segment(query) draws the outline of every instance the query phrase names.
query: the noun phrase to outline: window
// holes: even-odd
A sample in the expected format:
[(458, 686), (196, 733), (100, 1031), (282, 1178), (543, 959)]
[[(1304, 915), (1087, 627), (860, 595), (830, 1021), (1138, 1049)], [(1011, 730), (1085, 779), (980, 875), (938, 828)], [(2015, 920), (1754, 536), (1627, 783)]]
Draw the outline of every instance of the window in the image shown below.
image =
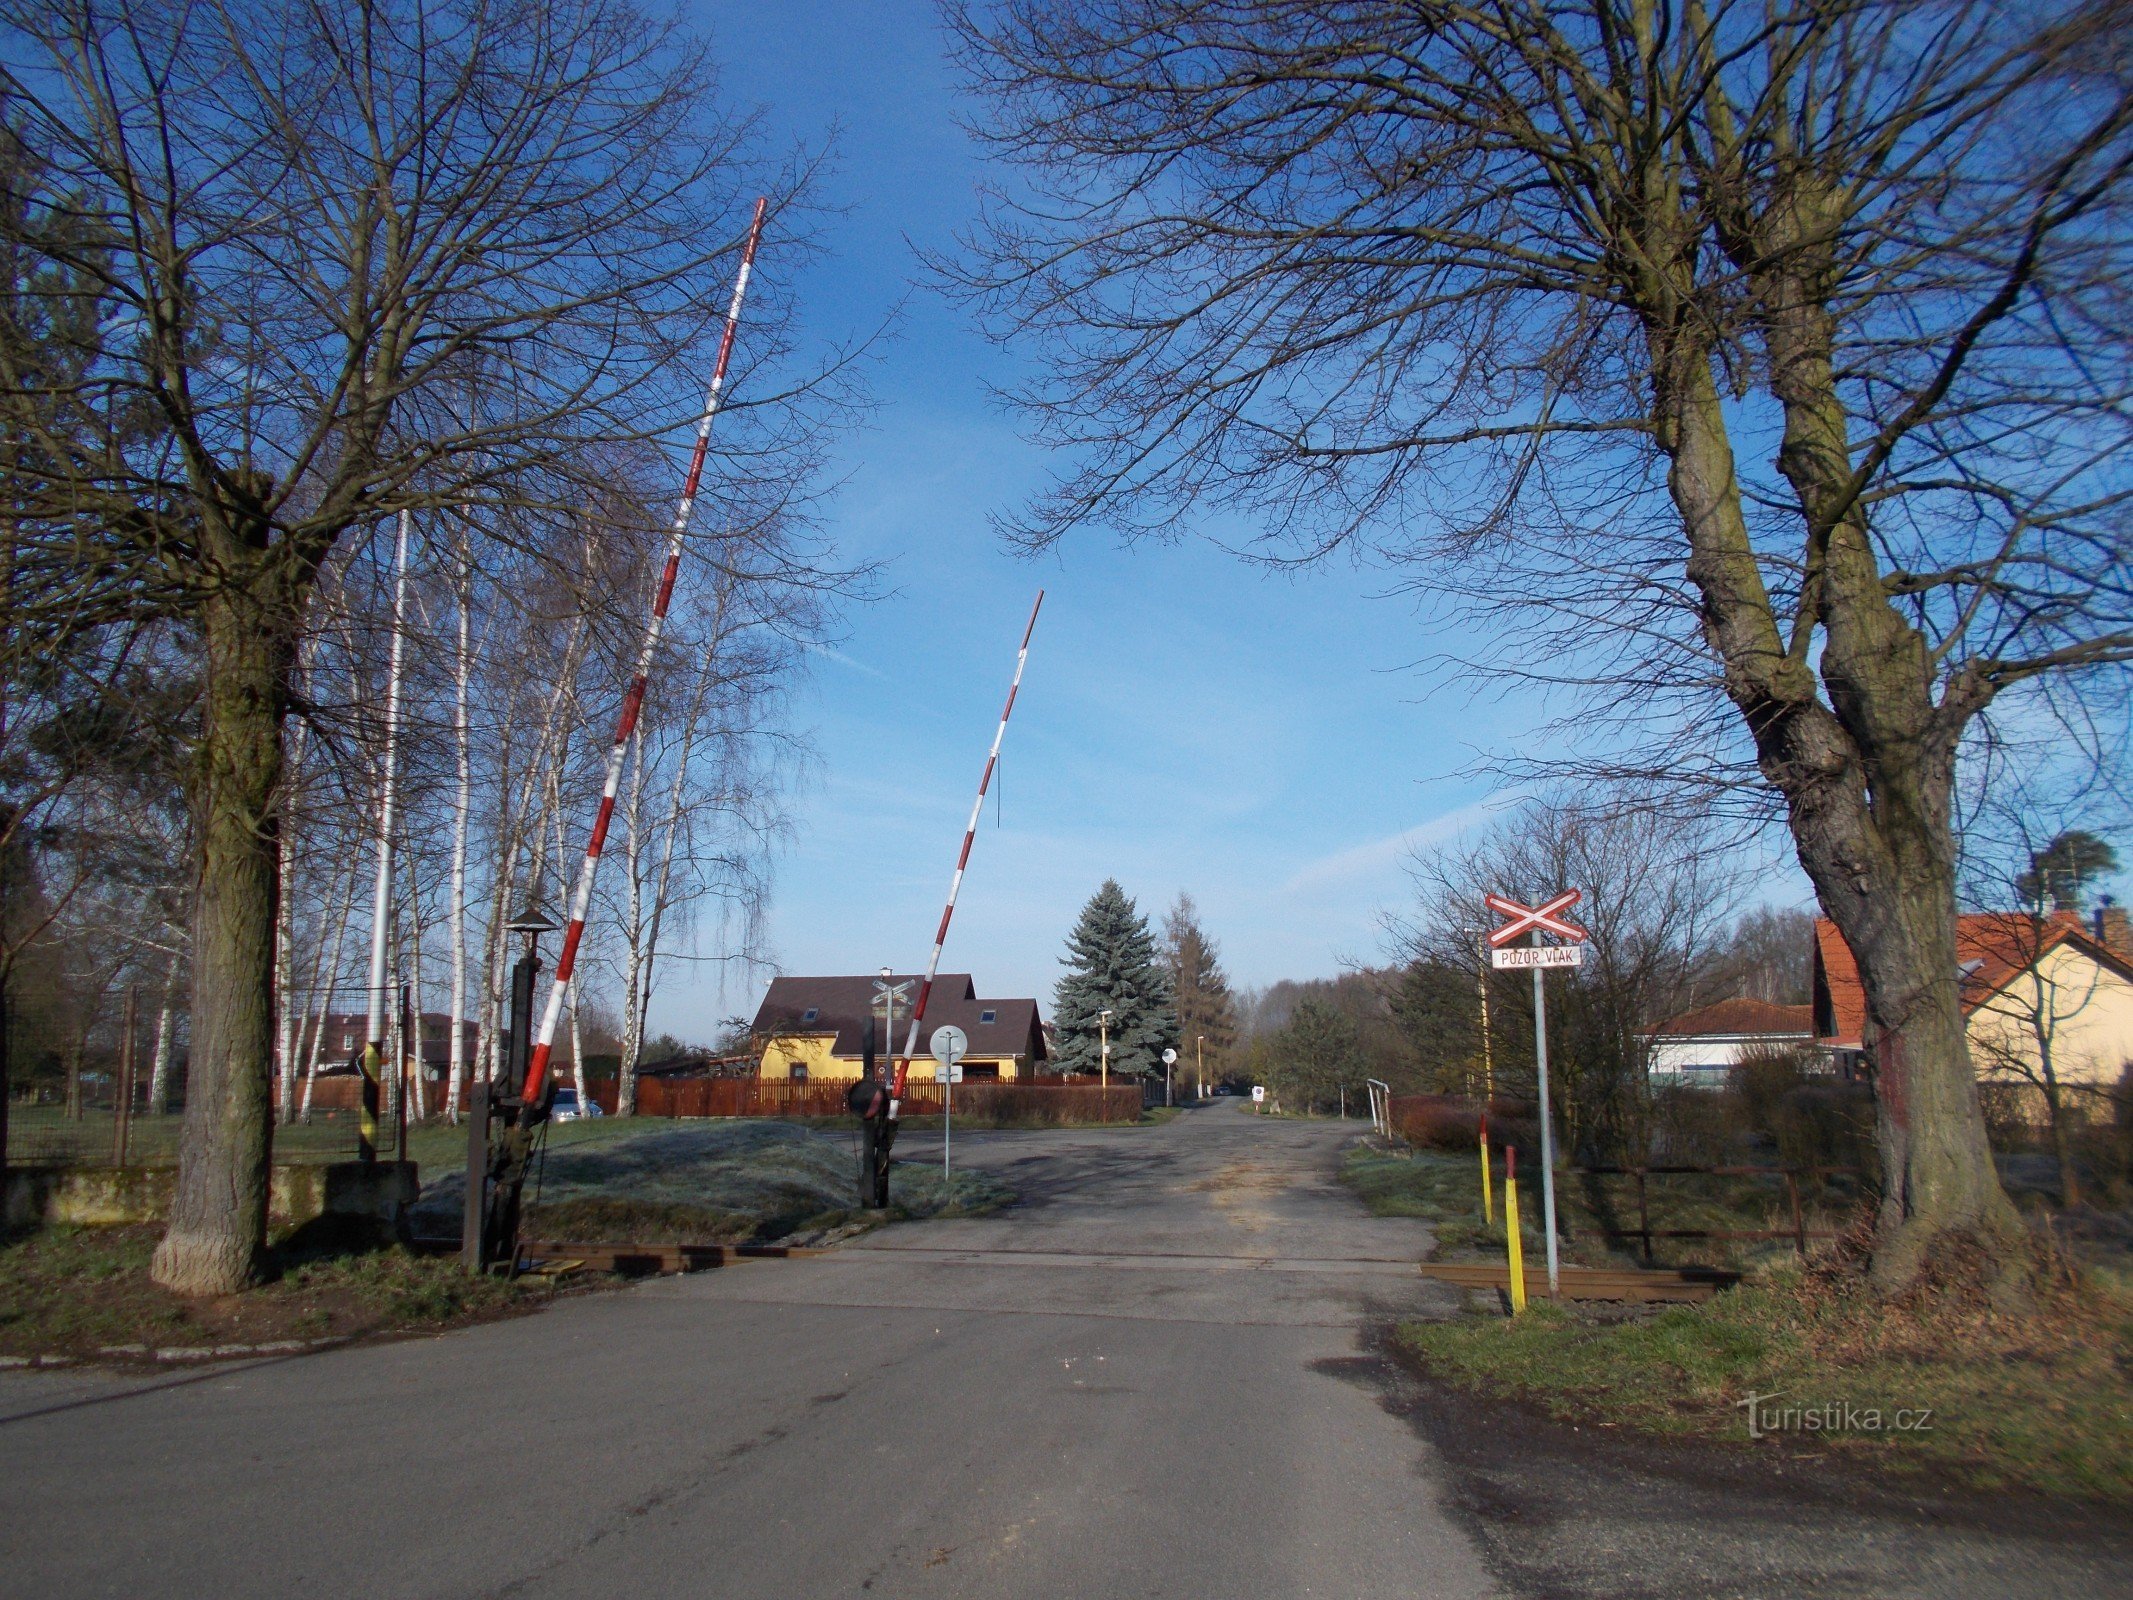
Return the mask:
[(804, 1011), (801, 1019), (803, 1023), (812, 1023), (818, 1020), (820, 1013), (819, 1007), (810, 1007)]
[(789, 1074), (792, 1082), (808, 1082), (809, 1073), (806, 1064), (796, 1062), (790, 1065)]
[(986, 1009), (981, 1011), (979, 1019), (981, 1024), (994, 1024), (997, 1020), (997, 1009)]

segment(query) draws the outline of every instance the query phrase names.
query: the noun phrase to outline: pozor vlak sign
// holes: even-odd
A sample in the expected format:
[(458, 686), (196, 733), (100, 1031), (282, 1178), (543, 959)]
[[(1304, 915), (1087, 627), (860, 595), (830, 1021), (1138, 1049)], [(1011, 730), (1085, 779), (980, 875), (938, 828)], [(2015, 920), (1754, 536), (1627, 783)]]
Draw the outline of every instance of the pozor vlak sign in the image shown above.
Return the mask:
[[(1549, 1094), (1544, 976), (1546, 968), (1581, 966), (1583, 944), (1589, 933), (1564, 914), (1581, 899), (1581, 890), (1568, 888), (1533, 906), (1491, 892), (1484, 895), (1486, 906), (1504, 921), (1487, 935), (1492, 965), (1499, 969), (1530, 969), (1533, 973), (1537, 1083), (1541, 1144), (1547, 1269), (1550, 1296), (1559, 1293), (1559, 1274), (1551, 1110)], [(1542, 942), (1550, 934), (1564, 943), (1553, 945)]]

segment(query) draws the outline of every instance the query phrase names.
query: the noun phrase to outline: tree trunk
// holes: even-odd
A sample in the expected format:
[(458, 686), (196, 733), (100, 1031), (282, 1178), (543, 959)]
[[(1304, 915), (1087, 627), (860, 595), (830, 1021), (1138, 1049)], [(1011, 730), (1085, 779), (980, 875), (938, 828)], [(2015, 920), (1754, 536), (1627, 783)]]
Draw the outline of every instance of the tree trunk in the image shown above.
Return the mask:
[(205, 666), (201, 724), (193, 785), (197, 858), (190, 1077), (177, 1181), (167, 1231), (152, 1260), (152, 1279), (177, 1292), (202, 1295), (232, 1292), (255, 1280), (265, 1242), (271, 1138), (269, 1076), (274, 1044), (274, 937), (278, 899), (278, 787), (281, 774), (281, 726), (293, 653), (294, 607), (277, 580), (290, 564), (268, 549), (248, 574), (249, 590), (229, 571), (201, 611)]
[[(313, 1003), (319, 1007), (307, 1057), (298, 1119), (308, 1126), (316, 1082), (345, 952), (345, 940), (357, 891), (358, 857), (351, 850), (343, 888), (340, 909), (333, 936), (331, 965), (325, 970), (322, 986), (314, 967)], [(325, 948), (322, 929), (321, 960)]]
[[(1796, 854), (1859, 966), (1867, 1003), (1866, 1045), (1874, 1063), (1883, 1189), (1872, 1268), (1875, 1285), (1889, 1294), (1907, 1287), (1942, 1236), (1967, 1231), (2012, 1268), (2022, 1227), (1993, 1165), (1968, 1053), (1955, 954), (1955, 852), (1950, 812), (1955, 744), (1964, 720), (1960, 706), (1934, 703), (1932, 667), (1922, 639), (1889, 605), (1865, 532), (1837, 489), (1849, 466), (1841, 413), (1829, 401), (1826, 354), (1796, 328), (1794, 342), (1772, 341), (1787, 418), (1781, 467), (1799, 490), (1810, 529), (1806, 605), (1819, 613), (1826, 631), (1818, 669), (1830, 703), (1822, 704), (1806, 649), (1787, 647), (1748, 538), (1723, 408), (1706, 353), (1691, 337), (1655, 335), (1653, 360), (1671, 492), (1690, 538), (1688, 574), (1700, 592), (1706, 637), (1726, 668), (1725, 687), (1756, 741), (1759, 769), (1786, 800)], [(2003, 1269), (1997, 1288), (2014, 1286)]]
[(422, 908), (414, 865), (411, 858), (408, 862), (408, 935), (410, 947), (409, 976), (411, 1003), (408, 1014), (408, 1048), (407, 1090), (410, 1117), (418, 1122), (428, 1115), (425, 1081), (423, 1002), (424, 970), (422, 940)]
[(1868, 1005), (1867, 1046), (1874, 1073), (1883, 1191), (1873, 1262), (1876, 1285), (1893, 1292), (1909, 1285), (1938, 1241), (1952, 1232), (1975, 1232), (1991, 1248), (2002, 1250), (2021, 1235), (2021, 1223), (1999, 1182), (1986, 1135), (1960, 1007), (1954, 934), (1955, 910), (1952, 864), (1945, 874), (1916, 873), (1890, 893), (1835, 895), (1849, 915), (1836, 919), (1859, 965)]
[(2062, 1207), (2070, 1210), (2080, 1204), (2080, 1188), (2074, 1159), (2067, 1135), (2064, 1095), (2057, 1074), (2053, 1051), (2053, 1030), (2045, 1010), (2052, 1004), (2039, 977), (2039, 1011), (2035, 1028), (2039, 1049), (2039, 1064), (2055, 1161), (2060, 1182)]
[(468, 709), (470, 666), (471, 560), (462, 523), (459, 570), (455, 587), (457, 631), (454, 664), (454, 743), (456, 764), (450, 897), (450, 984), (447, 1109), (451, 1123), (457, 1126), (466, 1089), (465, 1022), (467, 1002), (467, 946), (466, 941), (468, 832), (471, 803), (471, 759)]
[(170, 1108), (170, 1080), (172, 1060), (172, 1035), (179, 966), (182, 958), (182, 948), (174, 947), (168, 964), (157, 1021), (149, 1091), (148, 1111), (155, 1115), (167, 1114)]

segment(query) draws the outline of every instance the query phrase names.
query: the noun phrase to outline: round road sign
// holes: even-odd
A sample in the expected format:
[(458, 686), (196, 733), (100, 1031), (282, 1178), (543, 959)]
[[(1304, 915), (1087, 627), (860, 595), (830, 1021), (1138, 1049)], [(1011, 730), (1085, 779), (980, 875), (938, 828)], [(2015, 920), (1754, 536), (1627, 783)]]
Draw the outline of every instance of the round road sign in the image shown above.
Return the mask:
[(951, 1024), (939, 1027), (932, 1034), (930, 1047), (932, 1055), (944, 1066), (952, 1066), (961, 1060), (967, 1052), (968, 1044), (967, 1036), (961, 1028)]

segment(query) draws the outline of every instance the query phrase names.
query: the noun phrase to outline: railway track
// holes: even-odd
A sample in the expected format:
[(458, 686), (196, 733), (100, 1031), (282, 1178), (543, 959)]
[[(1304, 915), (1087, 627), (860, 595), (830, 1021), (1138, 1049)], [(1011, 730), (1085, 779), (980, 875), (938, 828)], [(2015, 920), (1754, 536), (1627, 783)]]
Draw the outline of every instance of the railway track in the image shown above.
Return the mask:
[[(1561, 1299), (1648, 1302), (1700, 1302), (1739, 1282), (1740, 1274), (1716, 1268), (1658, 1269), (1564, 1267), (1559, 1268)], [(1451, 1263), (1423, 1262), (1418, 1269), (1425, 1276), (1466, 1287), (1509, 1291), (1509, 1267), (1502, 1263)], [(1546, 1295), (1546, 1271), (1529, 1268), (1524, 1274), (1529, 1297)]]

